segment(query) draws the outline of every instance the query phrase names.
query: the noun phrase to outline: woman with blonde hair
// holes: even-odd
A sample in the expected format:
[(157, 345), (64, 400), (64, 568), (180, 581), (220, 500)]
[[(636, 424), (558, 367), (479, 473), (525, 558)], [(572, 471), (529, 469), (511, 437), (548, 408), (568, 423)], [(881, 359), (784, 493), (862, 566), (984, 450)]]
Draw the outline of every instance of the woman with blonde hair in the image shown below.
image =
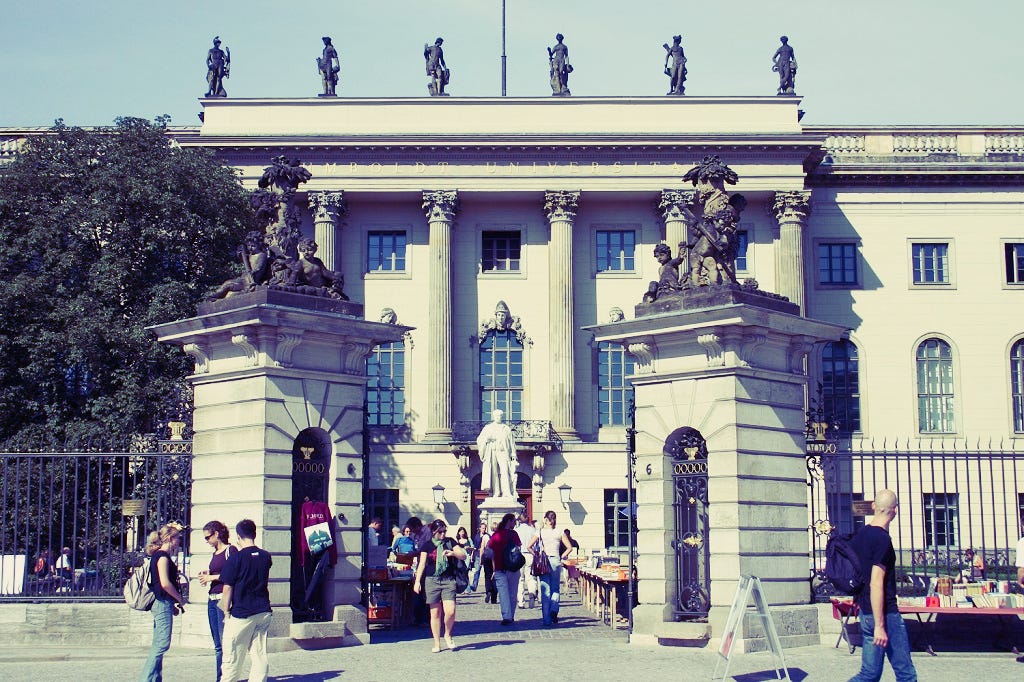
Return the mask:
[(172, 558), (172, 554), (176, 553), (181, 541), (181, 527), (175, 524), (168, 524), (149, 534), (146, 551), (150, 558), (150, 585), (155, 597), (152, 609), (154, 624), (151, 649), (140, 676), (140, 682), (160, 682), (162, 678), (162, 660), (170, 645), (173, 617), (184, 612), (185, 601), (178, 589), (178, 569)]

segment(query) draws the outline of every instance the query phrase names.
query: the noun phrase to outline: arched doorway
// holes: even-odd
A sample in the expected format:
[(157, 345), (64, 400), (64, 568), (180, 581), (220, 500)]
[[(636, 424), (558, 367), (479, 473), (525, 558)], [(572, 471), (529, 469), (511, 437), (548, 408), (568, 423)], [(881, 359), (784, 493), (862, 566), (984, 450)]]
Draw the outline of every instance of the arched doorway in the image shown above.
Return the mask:
[[(302, 532), (299, 524), (303, 505), (307, 503), (321, 503), (326, 514), (330, 514), (327, 497), (332, 453), (332, 448), (329, 435), (320, 428), (307, 428), (300, 432), (293, 443), (292, 456), (292, 484), (291, 525), (294, 535), (291, 553), (290, 599), (294, 622), (302, 622), (324, 619), (323, 588), (327, 576), (317, 576), (314, 584), (315, 561), (300, 546), (298, 533)], [(314, 589), (308, 589), (312, 584)]]

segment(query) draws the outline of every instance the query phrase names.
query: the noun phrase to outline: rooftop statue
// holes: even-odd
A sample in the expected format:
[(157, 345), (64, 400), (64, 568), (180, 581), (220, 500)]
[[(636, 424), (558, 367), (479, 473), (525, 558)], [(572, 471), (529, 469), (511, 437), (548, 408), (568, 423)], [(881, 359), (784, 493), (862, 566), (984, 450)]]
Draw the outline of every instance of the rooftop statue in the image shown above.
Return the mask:
[(666, 57), (664, 71), (665, 75), (670, 76), (670, 90), (666, 95), (683, 95), (685, 91), (684, 83), (686, 79), (687, 71), (685, 66), (686, 60), (683, 49), (681, 46), (681, 35), (673, 36), (673, 43), (671, 47), (666, 43), (662, 45), (666, 51)]
[(330, 97), (336, 96), (336, 86), (339, 80), (340, 64), (339, 57), (330, 37), (324, 36), (322, 39), (324, 46), (321, 57), (316, 57), (317, 67), (322, 79), (323, 93), (319, 96)]
[(424, 45), (424, 56), (426, 63), (426, 73), (431, 79), (428, 85), (428, 90), (431, 96), (446, 96), (449, 94), (444, 92), (444, 88), (450, 81), (450, 72), (445, 63), (442, 46), (444, 38), (438, 37), (433, 45)]
[(795, 77), (797, 70), (797, 64), (793, 48), (788, 45), (788, 36), (780, 36), (781, 45), (773, 55), (773, 65), (772, 70), (779, 74), (779, 82), (778, 95), (795, 95)]
[(208, 90), (205, 97), (226, 97), (227, 94), (223, 86), (223, 80), (230, 76), (230, 52), (228, 48), (220, 49), (221, 41), (217, 35), (213, 40), (213, 47), (208, 51), (206, 63), (208, 71), (207, 76)]
[(655, 247), (654, 253), (659, 263), (659, 280), (651, 283), (643, 298), (644, 302), (652, 302), (666, 295), (685, 290), (712, 285), (737, 283), (734, 265), (738, 243), (736, 229), (740, 214), (747, 204), (746, 199), (741, 194), (729, 195), (724, 188), (725, 183), (736, 184), (738, 175), (720, 160), (719, 156), (707, 156), (683, 176), (683, 182), (692, 182), (696, 189), (691, 203), (682, 209), (687, 227), (687, 240), (679, 244), (679, 251), (677, 257), (672, 257), (670, 245), (662, 243)]
[(563, 43), (564, 37), (560, 32), (556, 37), (557, 44), (552, 48), (547, 48), (549, 58), (550, 82), (553, 96), (571, 96), (568, 84), (569, 75), (574, 71), (568, 60), (568, 47)]

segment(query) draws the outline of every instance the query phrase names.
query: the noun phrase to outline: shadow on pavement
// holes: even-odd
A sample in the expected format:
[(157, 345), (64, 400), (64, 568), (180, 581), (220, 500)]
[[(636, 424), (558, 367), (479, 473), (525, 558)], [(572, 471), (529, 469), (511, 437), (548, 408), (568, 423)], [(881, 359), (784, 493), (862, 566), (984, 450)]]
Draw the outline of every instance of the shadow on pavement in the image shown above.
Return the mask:
[(268, 679), (274, 682), (324, 682), (328, 680), (332, 680), (339, 679), (344, 670), (336, 670), (334, 671), (325, 671), (308, 674), (287, 675), (279, 676), (270, 676)]
[[(762, 682), (766, 680), (777, 680), (780, 673), (776, 670), (763, 671), (732, 676), (732, 679), (738, 682)], [(800, 682), (808, 678), (808, 673), (799, 668), (789, 667), (788, 670), (790, 679), (794, 682)]]

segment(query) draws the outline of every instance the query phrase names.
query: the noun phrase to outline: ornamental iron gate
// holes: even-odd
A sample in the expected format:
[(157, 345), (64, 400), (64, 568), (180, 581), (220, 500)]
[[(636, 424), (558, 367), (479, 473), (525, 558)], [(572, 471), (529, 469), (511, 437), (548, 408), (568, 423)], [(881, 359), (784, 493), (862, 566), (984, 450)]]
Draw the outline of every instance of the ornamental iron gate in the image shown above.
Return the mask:
[(706, 443), (699, 431), (690, 427), (682, 427), (672, 432), (666, 440), (663, 453), (671, 458), (672, 470), (675, 537), (671, 543), (676, 559), (676, 598), (672, 613), (677, 620), (693, 620), (706, 618), (710, 605), (710, 586), (708, 528), (708, 453)]

